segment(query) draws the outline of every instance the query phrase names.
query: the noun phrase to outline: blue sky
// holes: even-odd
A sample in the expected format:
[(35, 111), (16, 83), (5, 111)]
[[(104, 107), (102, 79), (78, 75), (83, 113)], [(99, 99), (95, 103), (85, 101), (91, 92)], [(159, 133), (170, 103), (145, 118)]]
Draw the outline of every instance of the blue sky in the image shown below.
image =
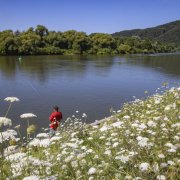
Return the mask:
[(63, 31), (74, 29), (79, 31), (83, 31), (87, 33), (98, 32), (111, 33), (123, 30), (138, 28), (144, 28), (156, 26), (162, 24), (176, 20), (180, 20), (180, 0), (0, 0), (0, 31), (7, 29), (20, 30), (20, 31), (25, 30), (30, 27), (34, 27), (39, 24), (44, 25), (50, 30)]

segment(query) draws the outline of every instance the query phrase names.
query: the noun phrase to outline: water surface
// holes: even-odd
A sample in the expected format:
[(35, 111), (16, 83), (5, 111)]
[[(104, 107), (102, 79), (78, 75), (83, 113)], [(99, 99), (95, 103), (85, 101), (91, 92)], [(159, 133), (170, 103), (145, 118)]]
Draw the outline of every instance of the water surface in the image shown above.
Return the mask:
[(2, 101), (5, 97), (12, 96), (19, 97), (21, 101), (13, 104), (12, 108), (8, 116), (13, 120), (13, 126), (22, 123), (19, 117), (20, 114), (28, 112), (34, 113), (39, 117), (34, 121), (40, 127), (48, 127), (48, 118), (53, 105), (59, 105), (65, 118), (74, 114), (76, 110), (79, 110), (80, 114), (85, 113), (88, 115), (88, 122), (93, 122), (93, 121), (110, 115), (110, 108), (113, 107), (115, 111), (121, 107), (124, 102), (133, 100), (133, 96), (140, 98), (145, 97), (144, 91), (147, 90), (151, 94), (155, 93), (156, 89), (164, 82), (169, 82), (172, 86), (174, 82), (179, 83), (180, 81), (180, 54), (161, 54), (157, 55), (142, 55), (120, 56), (99, 56), (101, 57), (93, 56), (40, 56), (24, 56), (20, 62), (17, 57), (0, 57), (0, 116), (4, 116), (5, 113), (8, 106), (7, 102)]

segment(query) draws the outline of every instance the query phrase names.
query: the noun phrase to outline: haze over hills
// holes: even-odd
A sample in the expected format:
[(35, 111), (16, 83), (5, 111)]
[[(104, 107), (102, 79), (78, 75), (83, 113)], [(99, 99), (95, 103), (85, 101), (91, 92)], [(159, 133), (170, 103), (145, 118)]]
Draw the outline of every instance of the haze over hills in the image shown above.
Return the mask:
[(175, 45), (180, 45), (180, 20), (176, 20), (178, 21), (175, 21), (161, 25), (155, 27), (143, 29), (139, 29), (127, 30), (122, 31), (113, 33), (112, 36), (117, 37), (125, 37), (138, 36), (143, 39), (146, 39), (157, 40), (161, 42), (168, 43), (177, 44)]

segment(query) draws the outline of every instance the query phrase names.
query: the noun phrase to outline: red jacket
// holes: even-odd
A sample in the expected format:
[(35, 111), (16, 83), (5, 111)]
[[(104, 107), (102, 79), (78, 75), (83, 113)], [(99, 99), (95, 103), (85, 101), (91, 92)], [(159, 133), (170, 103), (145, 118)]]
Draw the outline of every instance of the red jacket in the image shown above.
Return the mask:
[(62, 118), (62, 113), (60, 112), (54, 112), (50, 115), (49, 120), (51, 121), (50, 128), (56, 130), (59, 125), (59, 123)]

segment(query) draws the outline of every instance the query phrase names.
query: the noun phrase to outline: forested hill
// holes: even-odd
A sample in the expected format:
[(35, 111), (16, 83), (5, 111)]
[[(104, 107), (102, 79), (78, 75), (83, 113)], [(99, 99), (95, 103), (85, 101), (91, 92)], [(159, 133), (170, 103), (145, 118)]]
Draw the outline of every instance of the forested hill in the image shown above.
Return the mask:
[(112, 36), (117, 37), (125, 37), (138, 36), (143, 39), (148, 39), (160, 41), (160, 42), (171, 43), (178, 45), (180, 45), (180, 20), (179, 20), (165, 24), (150, 28), (142, 29), (125, 30), (123, 31), (117, 32), (112, 34)]

